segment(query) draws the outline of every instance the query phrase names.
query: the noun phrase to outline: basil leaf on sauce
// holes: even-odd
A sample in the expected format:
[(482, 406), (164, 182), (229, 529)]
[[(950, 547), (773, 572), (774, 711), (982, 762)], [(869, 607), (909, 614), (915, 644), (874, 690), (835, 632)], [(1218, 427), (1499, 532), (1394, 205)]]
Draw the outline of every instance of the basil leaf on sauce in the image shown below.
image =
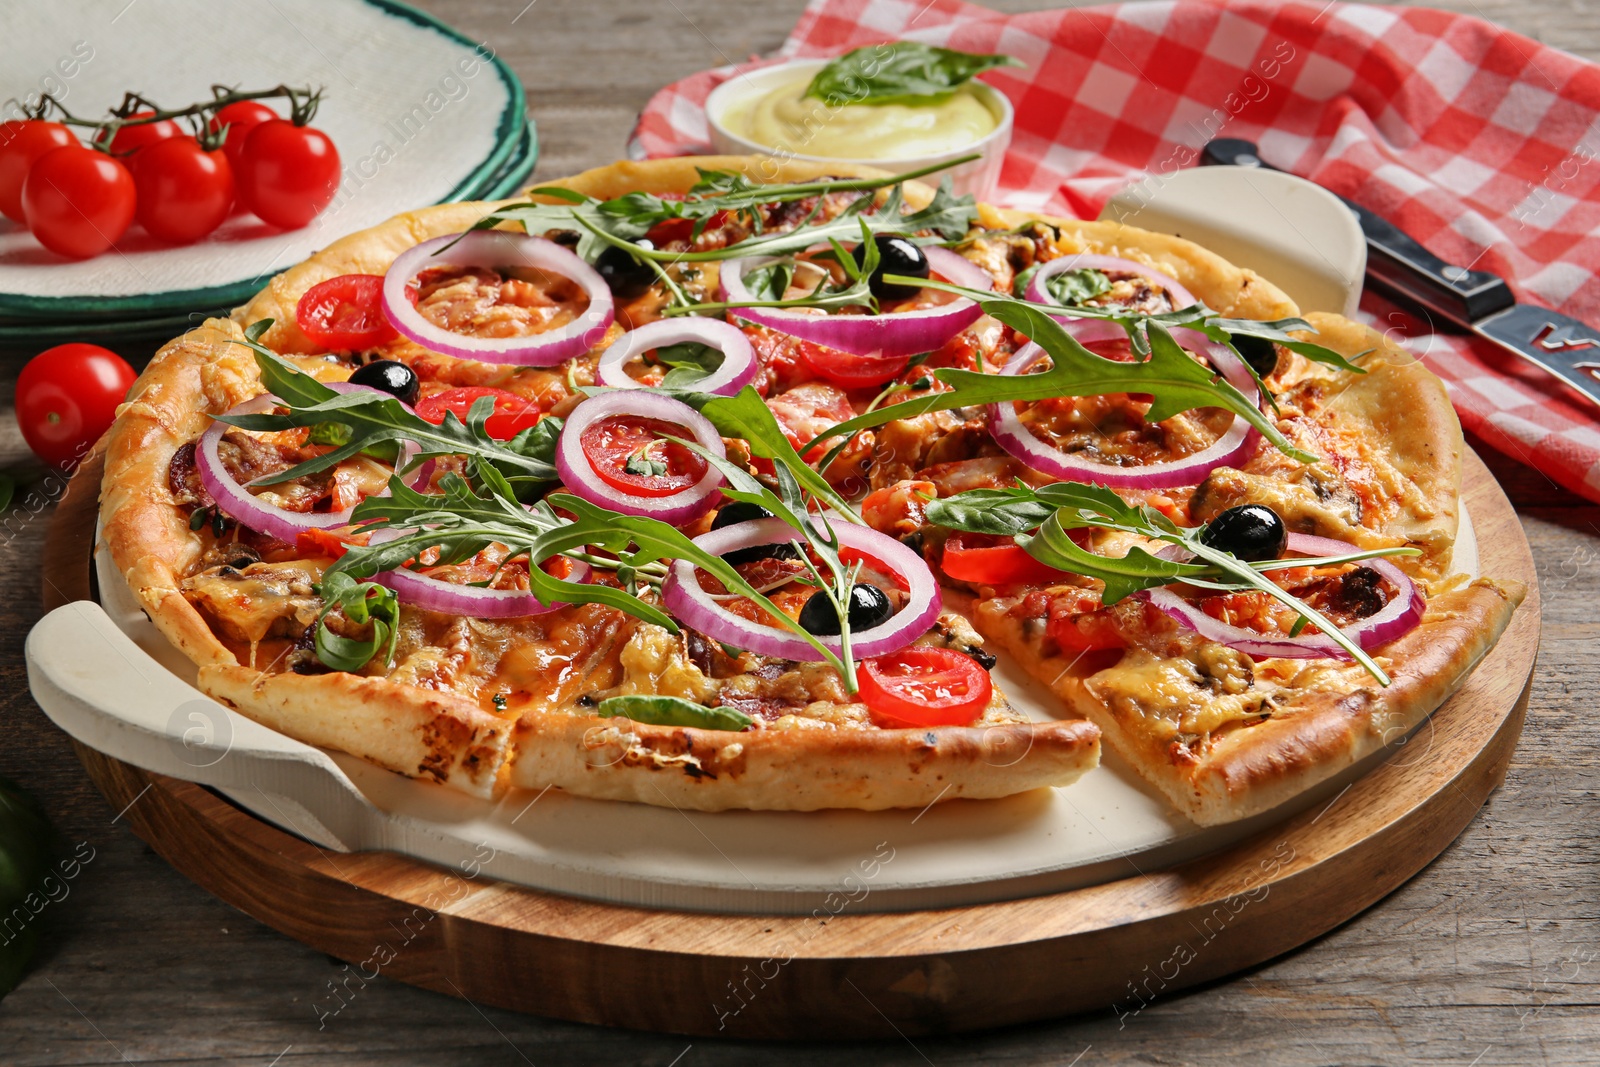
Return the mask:
[(858, 104), (922, 104), (936, 102), (950, 95), (979, 73), (999, 67), (1024, 65), (1009, 55), (967, 53), (921, 43), (903, 41), (861, 47), (836, 58), (821, 69), (810, 83), (804, 95), (826, 101), (831, 106)]

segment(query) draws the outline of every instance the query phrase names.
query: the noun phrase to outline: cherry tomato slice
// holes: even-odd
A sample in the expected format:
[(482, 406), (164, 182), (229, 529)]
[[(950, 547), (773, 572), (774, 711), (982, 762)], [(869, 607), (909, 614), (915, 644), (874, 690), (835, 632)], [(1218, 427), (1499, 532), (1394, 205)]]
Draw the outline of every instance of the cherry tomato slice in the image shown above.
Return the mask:
[(1127, 643), (1115, 626), (1110, 613), (1102, 609), (1076, 614), (1051, 612), (1046, 623), (1046, 634), (1064, 650), (1079, 652), (1126, 648)]
[(39, 158), (54, 149), (77, 144), (76, 139), (65, 125), (41, 120), (13, 120), (0, 123), (0, 213), (17, 222), (25, 222), (22, 204), (22, 188), (29, 171)]
[(579, 441), (585, 456), (600, 479), (613, 488), (634, 495), (648, 497), (665, 497), (684, 491), (704, 477), (708, 466), (705, 459), (684, 446), (660, 439), (666, 435), (687, 439), (692, 436), (684, 427), (662, 420), (625, 415), (617, 415), (596, 421), (584, 429)]
[(71, 342), (48, 349), (28, 361), (17, 378), (15, 410), (19, 426), (28, 445), (41, 460), (58, 467), (74, 467), (112, 423), (117, 406), (122, 403), (137, 377), (132, 367), (118, 355), (100, 346)]
[(36, 160), (23, 185), (23, 209), (35, 238), (53, 253), (72, 258), (89, 258), (108, 250), (127, 230), (135, 215), (135, 183), (122, 162), (95, 150), (75, 144), (54, 149)]
[(395, 338), (398, 334), (383, 312), (381, 299), (384, 280), (383, 276), (366, 274), (346, 274), (318, 283), (304, 293), (297, 305), (295, 314), (297, 325), (309, 339), (331, 351), (356, 351), (379, 346)]
[(818, 377), (847, 389), (879, 387), (901, 374), (909, 362), (909, 356), (884, 357), (880, 356), (859, 356), (809, 342), (803, 342), (798, 346), (802, 361)]
[(968, 725), (980, 717), (992, 698), (992, 682), (987, 672), (973, 659), (954, 650), (936, 647), (912, 646), (892, 654), (864, 661), (856, 671), (860, 694), (880, 728), (913, 728)]
[[(662, 221), (650, 229), (644, 236), (658, 248), (669, 242), (679, 240), (688, 241), (693, 234), (696, 220), (687, 218), (675, 218)], [(717, 211), (707, 218), (705, 226), (700, 229), (702, 233), (718, 230), (727, 223), (730, 214), (725, 211)]]
[(1046, 583), (1059, 580), (1065, 573), (1041, 563), (1008, 538), (961, 532), (947, 539), (940, 565), (946, 575), (953, 579), (990, 586), (1021, 583)]
[(494, 411), (485, 423), (486, 432), (495, 439), (508, 440), (537, 423), (542, 416), (542, 412), (536, 402), (507, 391), (485, 386), (471, 386), (450, 389), (424, 398), (415, 406), (416, 413), (424, 420), (436, 424), (442, 424), (446, 413), (450, 412), (465, 421), (473, 404), (482, 397), (489, 397), (494, 399)]

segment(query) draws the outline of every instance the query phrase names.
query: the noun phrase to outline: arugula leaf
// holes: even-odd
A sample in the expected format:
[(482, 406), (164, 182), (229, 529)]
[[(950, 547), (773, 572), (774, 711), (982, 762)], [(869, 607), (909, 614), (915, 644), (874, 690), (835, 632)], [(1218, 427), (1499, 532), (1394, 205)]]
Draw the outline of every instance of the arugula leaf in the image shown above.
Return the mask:
[[(397, 399), (372, 390), (339, 394), (258, 343), (272, 320), (261, 320), (247, 328), (245, 346), (253, 350), (266, 389), (290, 407), (288, 414), (220, 415), (217, 420), (246, 430), (273, 431), (303, 426), (320, 427), (319, 438), (330, 443), (343, 441), (331, 451), (251, 483), (269, 486), (330, 468), (356, 454), (384, 448), (390, 456), (403, 442), (413, 442), (422, 448), (415, 460), (444, 455), (463, 455), (491, 463), (522, 492), (559, 480), (554, 467), (554, 448), (562, 423), (546, 417), (508, 441), (495, 440), (484, 427), (493, 410), (492, 398), (481, 398), (471, 406), (466, 422), (449, 412), (438, 426), (408, 411)], [(328, 424), (335, 424), (344, 430), (328, 430)]]
[(754, 719), (734, 709), (725, 707), (710, 708), (679, 697), (641, 694), (611, 697), (601, 701), (593, 713), (601, 717), (624, 717), (633, 721), (653, 725), (678, 726), (713, 730), (740, 731), (752, 726)]
[(660, 347), (656, 351), (657, 360), (669, 368), (662, 381), (662, 387), (669, 390), (677, 389), (692, 390), (700, 382), (720, 368), (725, 357), (719, 350), (698, 342), (689, 341)]
[(967, 53), (917, 42), (905, 41), (862, 47), (835, 58), (817, 73), (803, 95), (825, 100), (830, 106), (865, 104), (930, 104), (943, 100), (979, 73), (1002, 66), (1021, 67), (1023, 63), (1011, 56)]
[[(331, 568), (324, 576), (317, 590), (325, 604), (318, 616), (314, 643), (315, 653), (323, 664), (335, 670), (350, 672), (358, 671), (381, 651), (385, 665), (392, 663), (398, 638), (399, 608), (397, 597), (392, 590), (373, 582), (358, 582), (344, 572)], [(357, 626), (371, 625), (371, 636), (365, 640), (341, 635), (328, 627), (327, 618), (336, 609)]]
[[(994, 403), (1117, 393), (1148, 393), (1155, 397), (1146, 417), (1153, 423), (1197, 407), (1223, 407), (1249, 422), (1285, 454), (1307, 464), (1319, 458), (1298, 448), (1236, 387), (1190, 357), (1159, 322), (1147, 320), (1149, 355), (1144, 361), (1118, 362), (1093, 354), (1073, 337), (1040, 305), (1008, 298), (978, 299), (984, 311), (1039, 344), (1051, 358), (1054, 366), (1046, 372), (1003, 376), (950, 368), (938, 369), (933, 376), (952, 388), (870, 411), (832, 427), (804, 446), (805, 451), (827, 439), (934, 411)], [(976, 298), (991, 295), (888, 274), (887, 281), (956, 290)]]
[(732, 397), (695, 393), (674, 394), (676, 398), (690, 405), (712, 422), (722, 436), (743, 439), (749, 443), (753, 456), (774, 460), (775, 465), (788, 470), (798, 484), (820, 501), (852, 522), (860, 523), (861, 519), (852, 505), (797, 453), (766, 403), (751, 385)]
[[(1131, 505), (1107, 487), (1065, 482), (1034, 489), (1020, 483), (1005, 490), (977, 490), (930, 502), (927, 512), (930, 522), (958, 530), (1010, 535), (1034, 558), (1054, 568), (1100, 580), (1103, 584), (1102, 603), (1109, 606), (1143, 589), (1180, 582), (1220, 591), (1261, 591), (1296, 612), (1299, 619), (1313, 624), (1360, 663), (1384, 687), (1391, 681), (1370, 656), (1322, 614), (1265, 576), (1271, 570), (1333, 565), (1376, 557), (1418, 555), (1413, 548), (1361, 550), (1337, 556), (1248, 562), (1204, 544), (1205, 527), (1181, 528), (1155, 509)], [(1067, 533), (1082, 527), (1116, 530), (1179, 546), (1190, 556), (1187, 560), (1167, 560), (1136, 544), (1122, 557), (1103, 556), (1078, 546)], [(1029, 536), (1027, 522), (1037, 525), (1037, 532)]]
[[(439, 550), (438, 564), (461, 563), (494, 542), (510, 548), (510, 558), (527, 557), (529, 589), (541, 602), (596, 603), (618, 609), (676, 633), (679, 624), (659, 608), (624, 588), (600, 583), (577, 583), (555, 578), (537, 565), (557, 554), (579, 555), (591, 562), (602, 562), (588, 553), (592, 546), (614, 554), (617, 570), (644, 571), (659, 563), (685, 560), (716, 577), (731, 592), (752, 600), (778, 623), (805, 639), (823, 660), (840, 673), (848, 691), (854, 693), (855, 679), (837, 656), (756, 590), (726, 561), (703, 550), (680, 530), (652, 518), (619, 515), (568, 493), (555, 493), (533, 507), (525, 507), (510, 494), (510, 484), (486, 470), (485, 489), (477, 492), (458, 475), (448, 474), (440, 480), (441, 494), (420, 494), (393, 478), (389, 497), (369, 497), (355, 508), (352, 519), (379, 528), (396, 527), (405, 530), (399, 537), (375, 545), (354, 546), (326, 571), (360, 579), (404, 565), (429, 549)], [(558, 507), (576, 517), (569, 521), (555, 514)]]
[(795, 263), (792, 258), (780, 257), (769, 263), (756, 267), (747, 273), (743, 279), (746, 287), (758, 301), (781, 301), (792, 283), (795, 272)]
[[(661, 262), (690, 262), (764, 253), (761, 247), (751, 248), (751, 241), (760, 240), (760, 206), (847, 192), (865, 193), (859, 212), (876, 203), (876, 192), (978, 158), (975, 153), (952, 161), (933, 164), (883, 178), (831, 179), (797, 183), (762, 184), (732, 172), (702, 171), (700, 179), (684, 200), (669, 200), (641, 191), (603, 201), (557, 187), (543, 187), (529, 191), (563, 201), (556, 204), (527, 202), (504, 205), (480, 218), (469, 230), (488, 229), (508, 220), (521, 225), (528, 234), (541, 235), (557, 230), (578, 233), (577, 254), (592, 264), (608, 245), (627, 246), (636, 257)], [(696, 236), (711, 217), (724, 210), (748, 218), (759, 235), (731, 247), (739, 251), (720, 250), (700, 253), (668, 253), (640, 249), (635, 242), (664, 220), (689, 219), (696, 223)], [(948, 239), (962, 234), (951, 232), (959, 214), (948, 195), (917, 229), (936, 228)], [(810, 240), (791, 239), (790, 250), (799, 250), (826, 239), (819, 235)], [(967, 196), (967, 217), (975, 218), (976, 210)], [(812, 232), (804, 224), (798, 230)]]
[(1108, 276), (1102, 272), (1088, 268), (1063, 271), (1048, 278), (1045, 283), (1045, 289), (1057, 303), (1067, 306), (1078, 306), (1110, 291), (1112, 285)]

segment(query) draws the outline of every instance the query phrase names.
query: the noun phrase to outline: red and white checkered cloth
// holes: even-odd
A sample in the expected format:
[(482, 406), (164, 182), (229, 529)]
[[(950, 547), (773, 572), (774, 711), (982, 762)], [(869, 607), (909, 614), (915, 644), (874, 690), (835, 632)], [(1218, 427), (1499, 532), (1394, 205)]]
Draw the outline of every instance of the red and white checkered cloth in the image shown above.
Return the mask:
[[(1399, 225), (1447, 261), (1505, 275), (1520, 300), (1551, 307), (1593, 324), (1600, 317), (1600, 67), (1478, 19), (1433, 10), (1346, 4), (1164, 1), (1004, 15), (956, 0), (813, 0), (777, 58), (828, 56), (862, 45), (904, 38), (971, 51), (1009, 53), (1027, 65), (985, 74), (1016, 106), (1016, 128), (995, 199), (1004, 204), (1093, 218), (1115, 190), (1149, 172), (1193, 164), (1200, 146), (1217, 135), (1254, 140), (1266, 160), (1351, 198)], [(1484, 440), (1580, 494), (1600, 501), (1600, 418), (1544, 374), (1482, 341), (1435, 333), (1369, 293), (1362, 307), (1380, 329), (1396, 328), (1447, 384), (1464, 424)], [(693, 75), (661, 90), (642, 113), (628, 148), (635, 159), (707, 151), (704, 99), (720, 82), (763, 61)]]

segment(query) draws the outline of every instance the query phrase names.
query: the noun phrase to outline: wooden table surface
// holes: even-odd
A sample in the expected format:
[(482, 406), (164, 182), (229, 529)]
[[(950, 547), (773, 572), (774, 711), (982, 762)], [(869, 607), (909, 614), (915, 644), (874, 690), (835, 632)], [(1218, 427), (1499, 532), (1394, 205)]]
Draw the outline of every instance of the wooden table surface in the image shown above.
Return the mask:
[[(1600, 1062), (1600, 1029), (1600, 828), (1595, 795), (1600, 729), (1600, 511), (1514, 463), (1486, 454), (1522, 515), (1539, 567), (1545, 606), (1544, 643), (1523, 739), (1504, 785), (1462, 837), (1416, 878), (1364, 915), (1300, 950), (1224, 982), (1157, 1001), (1126, 1021), (1104, 1014), (953, 1039), (854, 1045), (749, 1046), (601, 1029), (513, 1015), (380, 979), (346, 996), (347, 1007), (320, 1027), (314, 1007), (341, 965), (222, 905), (182, 878), (122, 826), (28, 694), (22, 656), (24, 636), (39, 614), (37, 563), (57, 485), (28, 462), (10, 414), (11, 382), (25, 352), (9, 352), (0, 379), (0, 462), (28, 482), (0, 525), (0, 773), (23, 783), (44, 801), (69, 845), (94, 858), (40, 916), (44, 942), (31, 974), (0, 1005), (0, 1064), (172, 1063), (294, 1065), (394, 1062), (441, 1064), (825, 1064), (1244, 1063), (1345, 1064), (1426, 1062), (1468, 1065)], [(544, 148), (537, 175), (548, 179), (619, 156), (634, 115), (655, 88), (689, 72), (776, 48), (801, 12), (802, 0), (431, 0), (421, 4), (504, 55), (525, 82)], [(1600, 60), (1600, 6), (1585, 0), (1469, 0), (1438, 5), (1485, 17), (1590, 59)], [(1016, 10), (1047, 5), (1012, 0), (991, 5)]]

